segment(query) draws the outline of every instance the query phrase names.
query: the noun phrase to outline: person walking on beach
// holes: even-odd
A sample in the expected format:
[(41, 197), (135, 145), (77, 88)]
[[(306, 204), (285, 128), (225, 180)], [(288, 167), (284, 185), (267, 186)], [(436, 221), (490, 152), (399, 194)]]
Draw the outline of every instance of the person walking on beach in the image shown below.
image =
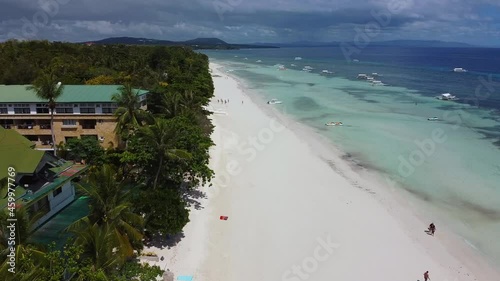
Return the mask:
[(436, 229), (436, 228), (434, 224), (432, 222), (429, 226), (429, 232), (433, 237)]
[(426, 281), (430, 280), (429, 273), (427, 270), (424, 274), (424, 281)]

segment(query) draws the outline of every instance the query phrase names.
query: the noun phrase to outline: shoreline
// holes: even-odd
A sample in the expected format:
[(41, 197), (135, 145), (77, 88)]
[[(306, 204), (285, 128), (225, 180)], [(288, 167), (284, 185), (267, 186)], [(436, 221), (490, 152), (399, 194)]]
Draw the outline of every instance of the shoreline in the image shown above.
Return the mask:
[[(421, 225), (424, 229), (429, 223), (429, 217), (433, 217), (433, 211), (438, 211), (437, 207), (432, 211), (425, 211), (428, 203), (400, 186), (388, 175), (381, 171), (372, 169), (361, 164), (354, 158), (346, 157), (347, 155), (335, 142), (322, 135), (313, 128), (303, 124), (273, 107), (268, 107), (265, 100), (256, 93), (253, 89), (249, 89), (248, 83), (230, 72), (223, 73), (237, 81), (239, 90), (258, 106), (260, 110), (270, 118), (276, 118), (294, 133), (296, 137), (305, 141), (311, 147), (315, 147), (312, 151), (326, 163), (330, 165), (334, 162), (333, 172), (339, 173), (355, 185), (359, 185), (359, 177), (365, 179), (364, 185), (376, 190), (377, 194), (372, 194), (374, 198), (382, 204), (392, 204), (386, 210), (395, 212), (394, 218), (398, 219), (403, 224), (405, 229), (411, 230), (414, 225)], [(430, 219), (439, 226), (439, 235), (433, 238), (439, 240), (440, 247), (446, 245), (445, 250), (464, 264), (477, 268), (476, 272), (489, 272), (500, 279), (500, 265), (489, 259), (487, 255), (479, 250), (472, 242), (451, 230), (444, 220), (443, 215), (437, 219)], [(409, 230), (408, 235), (418, 240), (422, 236), (413, 234)], [(224, 68), (221, 64), (213, 63), (220, 69)], [(321, 155), (329, 155), (330, 159), (326, 159)], [(468, 259), (473, 259), (475, 263), (470, 263)], [(418, 232), (422, 229), (412, 229)], [(373, 192), (369, 188), (366, 192)], [(424, 211), (416, 211), (423, 209)]]
[[(327, 155), (326, 160), (333, 160), (334, 172), (341, 172), (345, 178), (350, 178), (352, 184), (360, 187), (367, 186), (365, 193), (374, 190), (377, 194), (371, 197), (381, 204), (387, 204), (386, 211), (392, 211), (391, 216), (395, 218), (413, 242), (418, 243), (427, 251), (434, 252), (433, 255), (437, 257), (438, 263), (443, 260), (447, 261), (454, 268), (449, 271), (464, 273), (464, 278), (455, 280), (489, 280), (498, 274), (491, 263), (479, 252), (465, 244), (466, 240), (449, 231), (440, 222), (438, 235), (431, 240), (421, 234), (427, 225), (423, 219), (426, 215), (415, 213), (415, 206), (405, 207), (405, 203), (413, 206), (414, 202), (408, 202), (407, 198), (409, 194), (405, 194), (399, 190), (392, 190), (383, 184), (383, 178), (375, 173), (363, 168), (354, 170), (352, 163), (342, 158), (343, 152), (325, 137), (320, 135), (311, 128), (297, 122), (271, 107), (267, 110), (264, 100), (257, 96), (249, 94), (249, 89), (245, 88), (246, 84), (230, 73), (221, 72), (217, 75), (226, 76), (235, 79), (243, 97), (255, 104), (268, 118), (275, 118), (293, 132), (296, 137), (306, 142), (311, 150), (316, 156)], [(466, 271), (466, 267), (477, 274), (477, 278), (468, 279), (472, 274)], [(222, 67), (211, 63), (212, 69)], [(431, 251), (431, 249), (438, 249), (438, 251)], [(369, 182), (375, 180), (375, 184)]]
[[(498, 280), (500, 275), (483, 257), (438, 221), (433, 221), (439, 226), (435, 237), (424, 234), (427, 214), (417, 213), (417, 202), (407, 200), (411, 195), (386, 185), (382, 176), (343, 157), (345, 153), (331, 141), (311, 128), (294, 120), (270, 106), (239, 78), (220, 70), (224, 67), (212, 61), (210, 65), (215, 87), (215, 96), (210, 104), (211, 109), (225, 111), (228, 115), (214, 114), (210, 116), (215, 127), (211, 137), (215, 144), (210, 151), (210, 167), (216, 172), (212, 187), (204, 186), (199, 190), (207, 196), (200, 200), (201, 209), (190, 208), (190, 221), (184, 229), (184, 238), (170, 249), (149, 248), (165, 258), (164, 262), (148, 262), (170, 270), (177, 276), (184, 275), (193, 276), (195, 280), (219, 281), (246, 280), (354, 280), (421, 280), (423, 272), (429, 269), (431, 279), (447, 281)], [(250, 156), (237, 147), (251, 138), (262, 135), (267, 128), (275, 134), (268, 143), (260, 143), (264, 148), (255, 150), (256, 155), (249, 161)], [(318, 245), (332, 244), (324, 261), (311, 254)], [(307, 270), (308, 261), (314, 261), (314, 270), (302, 272), (308, 276), (295, 274), (294, 265)], [(220, 98), (231, 100), (226, 105), (216, 102)], [(220, 215), (230, 216), (227, 221), (219, 220)]]

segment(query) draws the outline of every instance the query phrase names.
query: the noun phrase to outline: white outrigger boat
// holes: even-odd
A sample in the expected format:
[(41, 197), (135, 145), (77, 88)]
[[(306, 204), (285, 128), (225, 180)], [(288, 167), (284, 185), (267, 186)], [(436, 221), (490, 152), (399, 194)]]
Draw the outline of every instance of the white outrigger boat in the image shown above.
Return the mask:
[(376, 80), (372, 80), (371, 83), (372, 86), (383, 86), (385, 85), (382, 81)]
[(437, 121), (440, 119), (437, 117), (430, 117), (426, 119), (429, 121)]
[(459, 72), (459, 73), (463, 72), (467, 72), (467, 70), (462, 68), (454, 68), (453, 71), (455, 72)]
[(341, 122), (329, 122), (324, 125), (328, 126), (343, 126), (343, 123)]
[(437, 99), (442, 100), (448, 100), (446, 101), (453, 100), (457, 100), (458, 98), (456, 96), (452, 95), (449, 93), (444, 93), (436, 97)]
[(278, 100), (278, 99), (272, 99), (266, 103), (268, 103), (268, 104), (272, 105), (276, 104), (280, 104), (283, 102)]

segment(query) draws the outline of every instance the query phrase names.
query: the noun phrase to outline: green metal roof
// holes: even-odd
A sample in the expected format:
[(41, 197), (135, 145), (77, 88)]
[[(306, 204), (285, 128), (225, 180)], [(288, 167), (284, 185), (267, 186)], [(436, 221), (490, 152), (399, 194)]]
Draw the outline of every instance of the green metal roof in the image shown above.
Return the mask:
[[(119, 92), (120, 85), (64, 85), (63, 93), (57, 100), (58, 103), (79, 103), (92, 102), (90, 103), (99, 102), (110, 102), (113, 95)], [(0, 103), (28, 103), (45, 102), (36, 96), (34, 92), (26, 89), (27, 85), (0, 85)], [(135, 89), (138, 93), (139, 96), (145, 94), (149, 91)]]
[[(14, 167), (16, 174), (31, 174), (35, 172), (37, 167), (42, 160), (46, 152), (32, 149), (32, 143), (14, 130), (7, 130), (0, 126), (0, 209), (7, 205), (6, 195), (8, 191), (6, 188), (9, 167)], [(85, 171), (88, 167), (84, 165), (73, 164), (71, 161), (60, 160), (52, 163), (57, 166), (50, 169), (57, 174), (53, 181), (46, 184), (34, 194), (27, 194), (25, 189), (18, 185), (15, 190), (16, 196), (16, 205), (19, 201), (21, 205), (27, 204), (31, 204), (52, 190), (62, 185)]]
[(40, 162), (45, 152), (32, 149), (33, 143), (25, 138), (17, 132), (13, 130), (8, 130), (0, 127), (0, 179), (7, 177), (8, 167), (14, 167), (17, 173), (33, 173)]
[(14, 130), (6, 129), (0, 126), (0, 146), (7, 148), (8, 147), (29, 147), (34, 148), (35, 144)]

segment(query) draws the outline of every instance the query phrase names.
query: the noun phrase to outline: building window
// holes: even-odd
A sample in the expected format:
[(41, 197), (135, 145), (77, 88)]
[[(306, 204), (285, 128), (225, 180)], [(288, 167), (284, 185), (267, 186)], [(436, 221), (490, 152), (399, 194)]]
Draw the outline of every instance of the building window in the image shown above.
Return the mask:
[(60, 194), (62, 193), (62, 187), (59, 187), (53, 191), (53, 196), (55, 197)]
[(50, 121), (39, 121), (38, 124), (41, 130), (42, 129), (50, 129), (51, 127)]
[(80, 113), (95, 113), (95, 104), (93, 103), (84, 103), (80, 104)]
[(30, 114), (30, 109), (29, 104), (14, 104), (14, 113), (17, 114)]
[(56, 108), (56, 113), (73, 113), (73, 106), (72, 108), (71, 104), (58, 104)]
[(63, 126), (76, 126), (77, 124), (76, 125), (76, 120), (72, 119), (67, 119), (63, 120)]
[(95, 108), (80, 108), (80, 113), (95, 113), (95, 111), (96, 113)]
[(82, 129), (95, 129), (96, 125), (96, 120), (83, 120), (80, 122), (82, 126)]
[(39, 138), (42, 145), (52, 145), (52, 136), (50, 135), (40, 135)]
[(38, 136), (34, 135), (22, 135), (30, 141), (34, 142), (38, 142), (39, 138), (38, 140)]
[(49, 109), (47, 105), (48, 104), (36, 104), (36, 110), (37, 114), (49, 113)]
[(12, 129), (14, 122), (13, 120), (0, 120), (0, 126), (1, 126), (6, 129)]
[(0, 114), (7, 114), (8, 112), (7, 105), (5, 104), (0, 104)]
[(118, 107), (117, 104), (113, 103), (108, 103), (106, 104), (102, 104), (102, 113), (105, 114), (111, 114), (115, 112)]

